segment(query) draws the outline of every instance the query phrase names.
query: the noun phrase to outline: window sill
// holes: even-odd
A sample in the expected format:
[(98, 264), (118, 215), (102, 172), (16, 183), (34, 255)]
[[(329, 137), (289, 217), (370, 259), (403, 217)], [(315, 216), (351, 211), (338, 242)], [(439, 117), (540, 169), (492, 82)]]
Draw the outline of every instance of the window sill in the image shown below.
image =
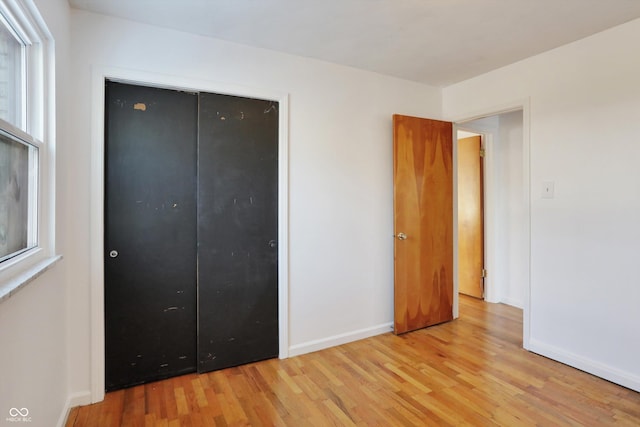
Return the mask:
[(55, 256), (50, 257), (24, 271), (20, 274), (10, 279), (5, 283), (0, 285), (0, 303), (8, 299), (25, 286), (37, 278), (63, 258), (60, 254)]

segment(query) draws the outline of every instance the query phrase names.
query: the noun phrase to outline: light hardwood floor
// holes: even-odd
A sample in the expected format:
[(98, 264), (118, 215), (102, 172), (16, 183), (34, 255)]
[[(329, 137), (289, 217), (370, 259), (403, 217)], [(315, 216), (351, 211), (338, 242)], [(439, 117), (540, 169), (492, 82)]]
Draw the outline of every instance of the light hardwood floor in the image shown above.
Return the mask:
[(458, 425), (485, 426), (577, 426), (640, 425), (640, 394), (521, 349), (522, 313), (518, 309), (500, 304), (490, 304), (461, 295), (459, 320), (398, 336), (390, 333), (329, 349), (284, 360), (271, 360), (205, 374), (192, 374), (109, 393), (102, 403), (72, 409), (66, 426), (273, 426), (435, 426)]

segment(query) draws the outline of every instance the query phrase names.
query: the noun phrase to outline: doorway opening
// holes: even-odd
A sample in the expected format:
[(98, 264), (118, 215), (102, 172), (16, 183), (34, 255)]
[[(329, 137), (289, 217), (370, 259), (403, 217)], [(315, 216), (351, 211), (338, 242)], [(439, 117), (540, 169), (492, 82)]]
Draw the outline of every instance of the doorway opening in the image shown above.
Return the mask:
[[(460, 224), (465, 214), (465, 206), (461, 204), (460, 197), (467, 193), (470, 183), (480, 189), (480, 207), (476, 224), (481, 224), (482, 244), (473, 248), (477, 252), (474, 259), (480, 259), (483, 265), (474, 277), (482, 281), (483, 291), (479, 297), (490, 303), (503, 303), (525, 309), (528, 303), (529, 281), (529, 195), (528, 140), (526, 136), (523, 108), (464, 121), (456, 123), (457, 139), (456, 168), (458, 203), (456, 211), (457, 235), (456, 265), (457, 283), (456, 293), (469, 294), (463, 282), (465, 275), (463, 270), (469, 263), (461, 252), (470, 249), (460, 242), (468, 243), (471, 237), (469, 230)], [(474, 138), (480, 138), (481, 144), (477, 158), (480, 162), (480, 173), (474, 171), (477, 180), (471, 181), (463, 176), (465, 166), (464, 153), (460, 149), (460, 144)]]

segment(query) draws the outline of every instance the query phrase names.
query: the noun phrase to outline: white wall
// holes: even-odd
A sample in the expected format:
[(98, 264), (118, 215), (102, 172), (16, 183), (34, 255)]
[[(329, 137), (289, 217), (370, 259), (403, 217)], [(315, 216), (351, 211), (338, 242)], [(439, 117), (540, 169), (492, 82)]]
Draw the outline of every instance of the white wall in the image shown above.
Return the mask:
[[(599, 34), (444, 89), (443, 104), (445, 117), (465, 117), (493, 111), (520, 99), (530, 99), (531, 246), (530, 349), (593, 373), (640, 391), (640, 329), (640, 288), (637, 277), (637, 258), (640, 251), (640, 169), (637, 164), (640, 154), (638, 113), (640, 109), (640, 58), (637, 54), (637, 41), (640, 37), (640, 20), (636, 20)], [(546, 181), (555, 181), (555, 199), (541, 199), (542, 184)]]
[(358, 336), (361, 332), (390, 330), (393, 304), (392, 138), (391, 117), (393, 113), (439, 118), (441, 114), (441, 90), (430, 87), (349, 68), (73, 10), (72, 17), (73, 63), (73, 126), (69, 146), (73, 151), (73, 168), (69, 170), (69, 187), (73, 181), (74, 194), (68, 198), (74, 208), (73, 223), (68, 224), (76, 245), (67, 260), (76, 275), (70, 284), (71, 330), (71, 390), (82, 393), (90, 389), (89, 256), (91, 245), (89, 235), (91, 110), (100, 107), (90, 98), (92, 67), (117, 67), (246, 87), (282, 91), (290, 94), (289, 139), (290, 265), (290, 319), (289, 328), (291, 352), (295, 354)]
[(499, 115), (497, 143), (494, 147), (494, 158), (496, 169), (496, 183), (498, 216), (495, 226), (498, 233), (496, 247), (503, 249), (497, 265), (502, 274), (501, 281), (499, 287), (502, 291), (501, 301), (521, 308), (524, 306), (528, 269), (528, 264), (526, 247), (529, 243), (524, 235), (529, 231), (525, 225), (526, 215), (526, 208), (523, 191), (523, 129), (522, 110)]
[[(62, 421), (66, 412), (68, 392), (67, 382), (66, 261), (65, 259), (0, 304), (0, 425), (16, 425), (6, 420), (12, 407), (28, 408), (32, 426), (51, 427)], [(56, 146), (62, 152), (66, 135), (65, 93), (68, 92), (67, 81), (69, 54), (69, 7), (66, 0), (36, 0), (35, 3), (55, 39), (56, 51), (56, 73), (58, 77), (56, 84), (58, 112)], [(58, 253), (64, 253), (64, 236), (65, 228), (63, 219), (56, 227)], [(57, 204), (56, 215), (60, 218), (64, 218), (69, 211), (63, 202)], [(58, 168), (57, 181), (64, 180), (64, 173)], [(56, 187), (59, 197), (65, 193), (61, 184)]]
[(29, 425), (42, 427), (55, 426), (64, 410), (67, 398), (65, 319), (65, 291), (61, 265), (59, 264), (0, 304), (0, 342), (2, 347), (0, 351), (0, 426), (14, 424), (6, 420), (12, 407), (27, 408), (32, 421)]

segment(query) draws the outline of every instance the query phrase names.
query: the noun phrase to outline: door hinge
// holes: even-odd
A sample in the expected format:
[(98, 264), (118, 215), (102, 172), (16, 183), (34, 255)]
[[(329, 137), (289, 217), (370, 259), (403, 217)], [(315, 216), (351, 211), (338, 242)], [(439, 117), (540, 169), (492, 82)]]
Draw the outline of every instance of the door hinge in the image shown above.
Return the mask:
[(488, 274), (486, 269), (482, 269), (481, 272), (481, 276), (482, 278), (486, 278)]
[(480, 149), (480, 153), (479, 153), (481, 158), (484, 158), (485, 156), (485, 149)]

